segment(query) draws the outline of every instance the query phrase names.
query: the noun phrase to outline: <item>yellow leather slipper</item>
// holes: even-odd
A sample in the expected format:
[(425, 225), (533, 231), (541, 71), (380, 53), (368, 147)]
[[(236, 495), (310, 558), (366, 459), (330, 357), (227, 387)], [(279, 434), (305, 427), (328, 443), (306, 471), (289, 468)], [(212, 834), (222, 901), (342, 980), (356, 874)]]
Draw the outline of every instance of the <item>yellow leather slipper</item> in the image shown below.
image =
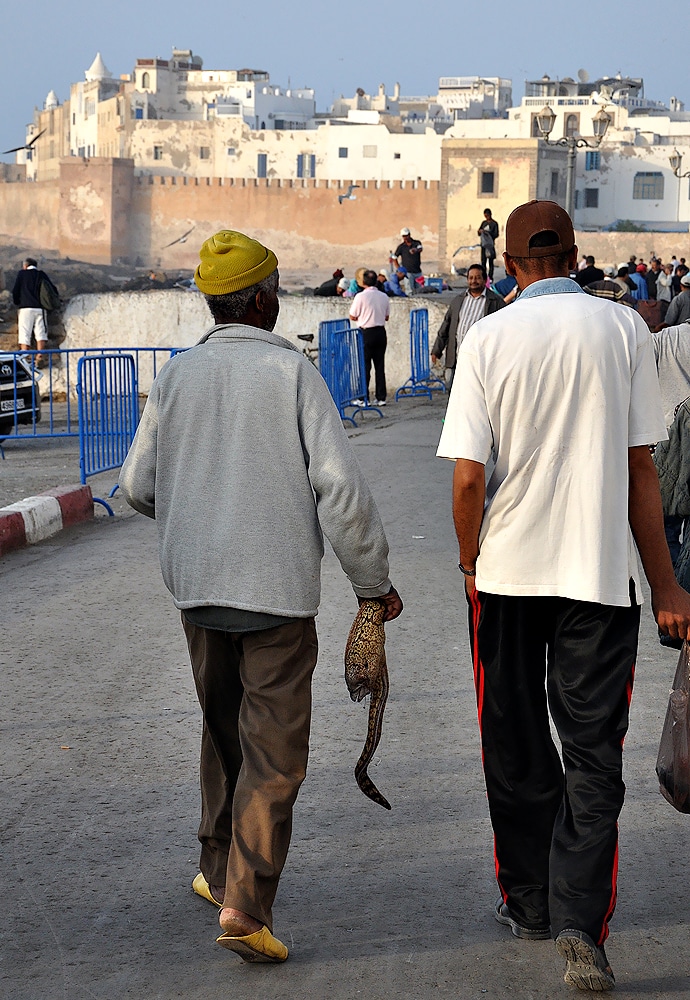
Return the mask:
[(284, 962), (288, 956), (288, 949), (284, 944), (272, 935), (265, 924), (260, 930), (249, 935), (237, 937), (224, 933), (216, 939), (217, 943), (224, 947), (237, 953), (245, 962), (256, 963), (270, 963)]
[(218, 902), (212, 895), (209, 885), (202, 873), (198, 873), (194, 879), (192, 885), (193, 891), (220, 909), (222, 908), (222, 902)]

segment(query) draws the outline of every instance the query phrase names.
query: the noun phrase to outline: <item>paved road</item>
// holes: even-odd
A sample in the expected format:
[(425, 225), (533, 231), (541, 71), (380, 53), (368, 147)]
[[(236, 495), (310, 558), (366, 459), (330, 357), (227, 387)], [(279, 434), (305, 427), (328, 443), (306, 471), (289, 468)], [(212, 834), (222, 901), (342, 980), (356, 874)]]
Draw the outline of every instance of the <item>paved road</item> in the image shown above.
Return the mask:
[[(552, 943), (520, 943), (490, 917), (496, 895), (491, 840), (481, 773), (465, 618), (450, 515), (451, 466), (433, 458), (443, 408), (414, 402), (353, 434), (352, 441), (375, 490), (392, 547), (392, 575), (406, 602), (404, 616), (387, 628), (392, 693), (372, 776), (394, 807), (388, 814), (360, 795), (351, 773), (365, 733), (366, 708), (350, 703), (343, 680), (342, 653), (356, 601), (331, 552), (326, 556), (310, 771), (297, 804), (293, 845), (276, 904), (276, 931), (292, 949), (285, 967), (248, 966), (215, 945), (216, 911), (190, 891), (196, 869), (197, 773), (200, 720), (178, 617), (159, 578), (153, 524), (138, 515), (94, 521), (0, 560), (4, 629), (2, 648), (2, 741), (0, 997), (4, 1000), (206, 1000), (210, 998), (350, 1000), (510, 997), (529, 999), (569, 996)], [(688, 817), (677, 816), (658, 794), (653, 767), (675, 654), (660, 648), (646, 607), (632, 727), (626, 744), (628, 797), (621, 823), (620, 900), (609, 950), (622, 998), (689, 996), (687, 895)]]

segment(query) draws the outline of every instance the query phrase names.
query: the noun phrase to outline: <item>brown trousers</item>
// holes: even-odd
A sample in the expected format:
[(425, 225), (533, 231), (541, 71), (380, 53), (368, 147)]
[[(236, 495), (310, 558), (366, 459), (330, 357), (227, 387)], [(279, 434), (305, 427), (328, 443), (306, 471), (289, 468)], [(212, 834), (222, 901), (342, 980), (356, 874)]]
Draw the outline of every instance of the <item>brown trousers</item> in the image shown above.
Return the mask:
[(311, 714), (311, 681), (317, 658), (317, 640), (314, 619), (297, 619), (283, 626), (251, 632), (234, 633), (194, 626), (183, 618), (195, 683), (203, 714), (200, 772), (202, 813), (198, 836), (202, 845), (200, 868), (209, 885), (225, 885), (224, 906), (239, 909), (272, 928), (272, 906), (289, 847), (292, 825), (292, 809), (307, 768)]

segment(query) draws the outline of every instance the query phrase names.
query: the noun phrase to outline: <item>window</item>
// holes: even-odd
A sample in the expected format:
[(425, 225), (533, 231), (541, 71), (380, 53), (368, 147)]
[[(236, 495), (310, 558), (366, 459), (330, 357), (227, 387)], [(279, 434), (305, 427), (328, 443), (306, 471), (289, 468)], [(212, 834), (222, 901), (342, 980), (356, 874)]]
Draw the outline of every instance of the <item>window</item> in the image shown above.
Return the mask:
[(257, 156), (257, 178), (267, 178), (267, 154), (263, 153), (259, 153)]
[(483, 195), (495, 194), (495, 171), (481, 171), (480, 192)]
[(201, 160), (206, 160), (210, 159), (210, 147), (202, 146), (199, 149), (199, 156)]
[(153, 160), (162, 160), (163, 156), (163, 147), (160, 145), (154, 145), (153, 150)]
[(664, 180), (662, 172), (637, 172), (634, 177), (633, 192), (633, 199), (654, 200), (661, 200), (664, 196)]
[(559, 183), (560, 175), (558, 171), (551, 170), (550, 193), (552, 199), (558, 197)]
[(588, 151), (585, 155), (585, 171), (600, 170), (600, 151)]
[(316, 156), (312, 154), (299, 154), (297, 158), (297, 178), (315, 178)]
[(235, 156), (237, 151), (235, 147), (227, 147), (226, 151), (228, 156)]
[(398, 152), (397, 152), (393, 154), (393, 158), (397, 160), (401, 159), (401, 154)]
[(584, 209), (590, 208), (594, 209), (598, 208), (599, 196), (599, 188), (586, 188), (584, 191)]
[(377, 157), (377, 145), (364, 145), (362, 155), (366, 158), (373, 158)]
[(566, 115), (564, 126), (564, 137), (572, 137), (579, 133), (579, 115), (575, 114)]
[(143, 89), (148, 89), (150, 86), (150, 76), (148, 72), (143, 72), (141, 80), (141, 84)]
[(138, 107), (135, 110), (135, 119), (136, 119), (140, 120), (144, 118), (143, 109), (144, 108)]
[(346, 147), (339, 147), (339, 151), (338, 152), (339, 158), (348, 158), (348, 148)]
[(538, 120), (538, 116), (535, 114), (532, 115), (531, 132), (531, 137), (536, 138), (542, 138), (542, 133), (539, 127)]

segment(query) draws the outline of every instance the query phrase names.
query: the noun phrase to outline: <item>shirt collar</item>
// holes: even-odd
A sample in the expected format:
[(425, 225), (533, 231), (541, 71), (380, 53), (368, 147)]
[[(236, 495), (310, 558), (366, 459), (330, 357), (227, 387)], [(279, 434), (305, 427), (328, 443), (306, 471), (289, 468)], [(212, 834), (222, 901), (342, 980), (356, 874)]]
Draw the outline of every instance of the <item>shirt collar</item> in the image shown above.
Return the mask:
[(521, 292), (519, 298), (522, 299), (551, 294), (566, 293), (577, 293), (581, 292), (584, 294), (583, 290), (575, 281), (568, 277), (553, 277), (539, 280), (529, 285), (525, 290)]

